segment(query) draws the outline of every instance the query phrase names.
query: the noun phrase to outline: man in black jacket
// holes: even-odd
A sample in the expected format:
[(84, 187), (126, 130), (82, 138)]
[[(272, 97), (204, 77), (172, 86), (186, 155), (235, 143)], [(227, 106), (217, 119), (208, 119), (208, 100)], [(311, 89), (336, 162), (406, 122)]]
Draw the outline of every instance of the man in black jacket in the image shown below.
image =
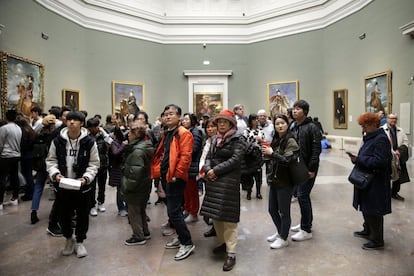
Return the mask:
[(313, 218), (312, 207), (310, 196), (311, 191), (314, 185), (319, 165), (319, 156), (321, 152), (321, 133), (318, 127), (313, 122), (312, 118), (307, 116), (309, 109), (309, 104), (304, 100), (299, 100), (294, 103), (293, 110), (293, 117), (295, 121), (291, 130), (295, 133), (300, 149), (301, 156), (307, 165), (308, 169), (309, 179), (304, 183), (296, 183), (298, 186), (297, 194), (301, 212), (301, 224), (292, 227), (291, 230), (297, 232), (297, 233), (292, 236), (292, 241), (304, 241), (312, 238), (312, 222)]

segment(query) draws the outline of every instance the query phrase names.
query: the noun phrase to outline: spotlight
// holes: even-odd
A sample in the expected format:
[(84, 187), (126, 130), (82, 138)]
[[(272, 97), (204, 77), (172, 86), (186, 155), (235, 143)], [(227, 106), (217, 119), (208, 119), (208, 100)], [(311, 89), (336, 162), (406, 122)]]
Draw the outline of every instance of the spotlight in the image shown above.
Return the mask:
[(363, 34), (359, 35), (359, 39), (362, 40), (366, 38), (366, 33), (361, 33)]
[(41, 36), (44, 40), (48, 40), (49, 38), (49, 37), (45, 32), (44, 34), (42, 31)]

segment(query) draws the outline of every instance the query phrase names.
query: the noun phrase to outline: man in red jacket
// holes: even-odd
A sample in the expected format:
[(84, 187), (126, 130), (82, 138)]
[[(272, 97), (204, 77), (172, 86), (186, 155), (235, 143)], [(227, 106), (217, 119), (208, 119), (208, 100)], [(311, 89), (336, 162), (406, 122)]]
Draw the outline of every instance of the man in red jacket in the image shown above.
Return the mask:
[(152, 165), (151, 171), (153, 179), (160, 177), (166, 194), (167, 204), (167, 210), (170, 224), (177, 232), (178, 238), (174, 238), (171, 242), (167, 243), (165, 247), (169, 249), (176, 248), (180, 248), (175, 256), (175, 260), (181, 260), (188, 257), (195, 247), (192, 242), (191, 235), (186, 225), (181, 209), (184, 198), (184, 191), (188, 177), (188, 171), (191, 163), (193, 140), (192, 134), (180, 124), (181, 108), (173, 104), (169, 104), (164, 109), (165, 124), (168, 129), (163, 133), (163, 137), (156, 150)]

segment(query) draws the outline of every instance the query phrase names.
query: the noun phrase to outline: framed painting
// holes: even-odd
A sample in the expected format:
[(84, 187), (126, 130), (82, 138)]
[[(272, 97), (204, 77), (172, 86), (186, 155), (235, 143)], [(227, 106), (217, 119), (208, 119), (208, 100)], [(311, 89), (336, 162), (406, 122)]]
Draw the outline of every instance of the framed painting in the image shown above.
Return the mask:
[(392, 113), (392, 95), (391, 82), (392, 74), (390, 70), (384, 72), (378, 73), (365, 77), (364, 81), (365, 93), (365, 112), (377, 112), (382, 111), (386, 114)]
[(40, 63), (2, 51), (0, 51), (1, 71), (1, 111), (3, 118), (7, 109), (15, 109), (29, 117), (31, 108), (37, 106), (44, 108), (44, 66)]
[(268, 113), (272, 118), (276, 114), (283, 113), (281, 114), (286, 114), (288, 108), (293, 107), (294, 102), (299, 98), (298, 80), (293, 80), (295, 81), (273, 82), (267, 84), (268, 96)]
[(348, 112), (348, 90), (346, 89), (336, 89), (338, 90), (333, 90), (333, 125), (335, 129), (347, 129), (348, 119), (347, 120)]
[(80, 92), (79, 90), (69, 89), (63, 89), (62, 92), (62, 104), (69, 107), (73, 110), (75, 110), (79, 111), (80, 109), (80, 98), (79, 96)]
[(213, 116), (219, 114), (223, 109), (223, 92), (194, 92), (193, 95), (193, 112), (199, 119), (203, 116), (202, 115), (207, 113), (211, 116)]
[(140, 110), (144, 109), (144, 84), (140, 83), (128, 82), (124, 82), (112, 81), (112, 113), (119, 115), (124, 118), (130, 114), (134, 114)]

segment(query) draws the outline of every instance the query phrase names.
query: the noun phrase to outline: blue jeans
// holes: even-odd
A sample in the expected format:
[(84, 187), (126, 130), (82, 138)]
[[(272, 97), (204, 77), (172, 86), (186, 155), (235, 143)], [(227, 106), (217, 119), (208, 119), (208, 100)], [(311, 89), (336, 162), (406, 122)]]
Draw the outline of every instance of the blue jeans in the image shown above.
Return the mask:
[(173, 183), (167, 183), (165, 193), (166, 191), (167, 203), (167, 211), (170, 223), (176, 231), (179, 240), (182, 245), (191, 245), (193, 244), (190, 233), (185, 222), (184, 221), (184, 217), (182, 212), (182, 208), (184, 200), (184, 190), (186, 185), (185, 181), (181, 180), (182, 179), (177, 179), (177, 181)]
[(282, 239), (286, 240), (288, 236), (291, 224), (291, 217), (290, 213), (291, 205), (291, 201), (293, 186), (289, 186), (281, 188), (276, 188), (270, 185), (269, 194), (269, 203), (268, 210), (271, 217), (277, 229), (279, 234)]
[(309, 179), (304, 183), (298, 186), (297, 191), (298, 202), (299, 202), (301, 214), (301, 229), (309, 233), (311, 233), (312, 224), (313, 218), (312, 206), (310, 196), (311, 191), (314, 185), (316, 177), (316, 174), (315, 177), (311, 179)]
[(33, 195), (32, 202), (31, 210), (37, 211), (39, 208), (40, 200), (44, 189), (46, 178), (47, 180), (48, 174), (46, 170), (41, 170), (43, 171), (37, 171), (35, 178)]

